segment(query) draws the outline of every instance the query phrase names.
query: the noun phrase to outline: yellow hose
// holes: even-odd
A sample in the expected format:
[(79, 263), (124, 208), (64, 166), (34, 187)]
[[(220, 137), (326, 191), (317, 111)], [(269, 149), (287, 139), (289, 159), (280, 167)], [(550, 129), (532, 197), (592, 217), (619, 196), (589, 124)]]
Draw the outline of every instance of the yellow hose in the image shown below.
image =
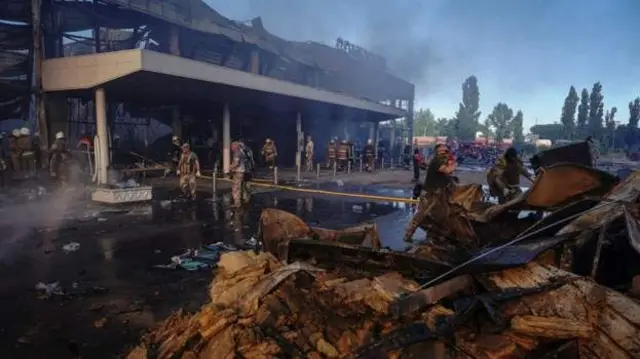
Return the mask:
[[(279, 185), (271, 183), (257, 182), (253, 180), (248, 182), (253, 186), (277, 189), (302, 193), (333, 196), (344, 197), (390, 202), (409, 203), (418, 203), (418, 201), (413, 199), (373, 195), (358, 193), (352, 193), (331, 191), (296, 187), (290, 186)], [(199, 176), (202, 178), (212, 180), (212, 176)], [(218, 178), (218, 180), (231, 181), (230, 179), (224, 178)]]

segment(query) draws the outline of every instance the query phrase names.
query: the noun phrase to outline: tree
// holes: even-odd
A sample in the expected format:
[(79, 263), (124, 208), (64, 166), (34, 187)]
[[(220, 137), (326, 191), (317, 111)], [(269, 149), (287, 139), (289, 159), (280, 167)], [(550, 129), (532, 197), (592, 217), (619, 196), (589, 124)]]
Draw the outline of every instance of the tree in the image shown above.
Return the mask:
[(605, 113), (605, 122), (607, 142), (610, 148), (614, 148), (616, 124), (615, 123), (615, 116), (617, 111), (617, 107), (613, 107)]
[(455, 136), (464, 139), (473, 139), (480, 123), (478, 121), (480, 116), (479, 105), (479, 88), (477, 82), (477, 78), (474, 76), (470, 76), (463, 82), (462, 89), (462, 101), (459, 105), (459, 108), (455, 116), (454, 125)]
[(602, 91), (602, 85), (597, 81), (593, 86), (592, 91), (590, 95), (589, 114), (588, 121), (588, 135), (600, 140), (602, 139), (603, 117), (604, 107)]
[(521, 110), (518, 110), (515, 116), (511, 122), (511, 131), (513, 138), (515, 144), (520, 144), (524, 143), (523, 124), (523, 114)]
[(574, 86), (571, 86), (568, 94), (565, 100), (562, 110), (561, 122), (563, 126), (564, 137), (567, 139), (572, 139), (575, 131), (575, 116), (577, 108), (579, 98)]
[(501, 141), (505, 138), (510, 137), (511, 131), (511, 122), (513, 118), (513, 110), (503, 103), (498, 103), (494, 108), (492, 112), (488, 117), (488, 122), (493, 128), (495, 132), (496, 137), (496, 141)]
[(541, 139), (548, 139), (552, 141), (557, 141), (558, 139), (562, 139), (563, 131), (563, 125), (559, 123), (555, 123), (551, 124), (542, 124), (533, 126), (530, 128), (530, 132), (535, 135), (536, 135)]
[(639, 97), (629, 103), (629, 122), (627, 128), (625, 139), (625, 142), (628, 147), (630, 147), (635, 144), (637, 136), (638, 124), (640, 120), (640, 97)]
[(589, 94), (587, 89), (583, 89), (581, 95), (580, 104), (578, 107), (578, 113), (576, 123), (576, 137), (580, 138), (584, 137), (587, 132), (586, 128), (587, 126), (588, 113), (589, 109)]
[(437, 134), (435, 117), (433, 113), (428, 109), (421, 109), (414, 114), (414, 134), (424, 136), (436, 136)]

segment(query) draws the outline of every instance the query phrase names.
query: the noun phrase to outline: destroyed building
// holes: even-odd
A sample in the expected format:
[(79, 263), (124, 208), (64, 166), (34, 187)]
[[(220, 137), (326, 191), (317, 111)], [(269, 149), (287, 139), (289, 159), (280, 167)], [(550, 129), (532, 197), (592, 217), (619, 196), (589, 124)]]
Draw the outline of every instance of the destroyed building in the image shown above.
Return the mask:
[[(227, 148), (231, 139), (242, 136), (254, 147), (262, 145), (260, 135), (269, 135), (280, 145), (283, 164), (293, 164), (299, 136), (310, 134), (315, 138), (320, 154), (330, 136), (348, 137), (375, 138), (377, 124), (383, 121), (407, 117), (412, 124), (414, 85), (390, 73), (383, 58), (341, 39), (331, 46), (312, 41), (302, 42), (288, 41), (271, 34), (263, 27), (260, 17), (246, 23), (227, 19), (200, 0), (176, 1), (103, 0), (99, 1), (10, 0), (0, 3), (0, 41), (3, 49), (0, 53), (0, 68), (3, 118), (38, 119), (31, 126), (42, 133), (45, 146), (57, 131), (67, 131), (71, 140), (84, 135), (99, 136), (98, 146), (108, 147), (109, 139), (116, 134), (132, 146), (135, 141), (141, 146), (171, 132), (191, 142), (193, 147), (204, 146), (209, 138)], [(228, 167), (228, 152), (224, 164)]]

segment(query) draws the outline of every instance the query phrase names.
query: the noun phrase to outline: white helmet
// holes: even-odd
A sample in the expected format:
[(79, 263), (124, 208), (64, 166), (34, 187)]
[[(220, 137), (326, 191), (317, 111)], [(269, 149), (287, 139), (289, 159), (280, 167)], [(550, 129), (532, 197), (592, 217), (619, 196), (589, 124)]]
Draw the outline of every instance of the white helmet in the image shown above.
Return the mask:
[(172, 138), (172, 142), (176, 142), (179, 141), (179, 137), (177, 136), (173, 136)]
[(372, 139), (368, 139), (367, 142), (367, 144), (371, 145), (372, 143), (373, 145), (373, 140)]
[(19, 137), (21, 134), (19, 129), (15, 129), (13, 130), (12, 131), (12, 136), (17, 137)]
[(30, 134), (30, 130), (28, 129), (30, 128), (24, 127), (20, 129), (20, 134), (24, 136), (29, 136)]
[(55, 134), (55, 139), (64, 139), (65, 137), (64, 133), (61, 131), (60, 131)]

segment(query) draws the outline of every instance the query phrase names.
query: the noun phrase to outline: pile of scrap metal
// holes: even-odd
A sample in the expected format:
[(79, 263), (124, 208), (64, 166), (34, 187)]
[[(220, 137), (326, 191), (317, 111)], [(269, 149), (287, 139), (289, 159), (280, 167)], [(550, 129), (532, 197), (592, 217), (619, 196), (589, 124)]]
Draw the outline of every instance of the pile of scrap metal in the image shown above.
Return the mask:
[[(224, 254), (210, 289), (211, 301), (195, 314), (176, 313), (143, 339), (142, 343), (129, 353), (128, 359), (159, 358), (263, 358), (286, 357), (317, 358), (640, 358), (640, 302), (621, 293), (631, 276), (638, 275), (640, 174), (634, 174), (603, 197), (580, 199), (567, 206), (583, 203), (580, 211), (564, 206), (508, 242), (490, 243), (468, 257), (452, 264), (444, 263), (428, 255), (397, 253), (381, 249), (375, 226), (368, 225), (342, 231), (311, 228), (295, 216), (273, 209), (265, 210), (261, 218), (261, 236), (266, 253), (238, 252)], [(584, 267), (586, 262), (590, 266), (581, 269), (596, 277), (582, 276), (559, 267)], [(567, 266), (557, 249), (569, 244), (572, 249)], [(636, 261), (621, 266), (623, 255)], [(612, 268), (617, 268), (615, 279), (608, 275)], [(600, 188), (583, 191), (596, 195)], [(557, 197), (545, 197), (559, 203), (563, 202)], [(538, 195), (525, 198), (545, 198)]]

